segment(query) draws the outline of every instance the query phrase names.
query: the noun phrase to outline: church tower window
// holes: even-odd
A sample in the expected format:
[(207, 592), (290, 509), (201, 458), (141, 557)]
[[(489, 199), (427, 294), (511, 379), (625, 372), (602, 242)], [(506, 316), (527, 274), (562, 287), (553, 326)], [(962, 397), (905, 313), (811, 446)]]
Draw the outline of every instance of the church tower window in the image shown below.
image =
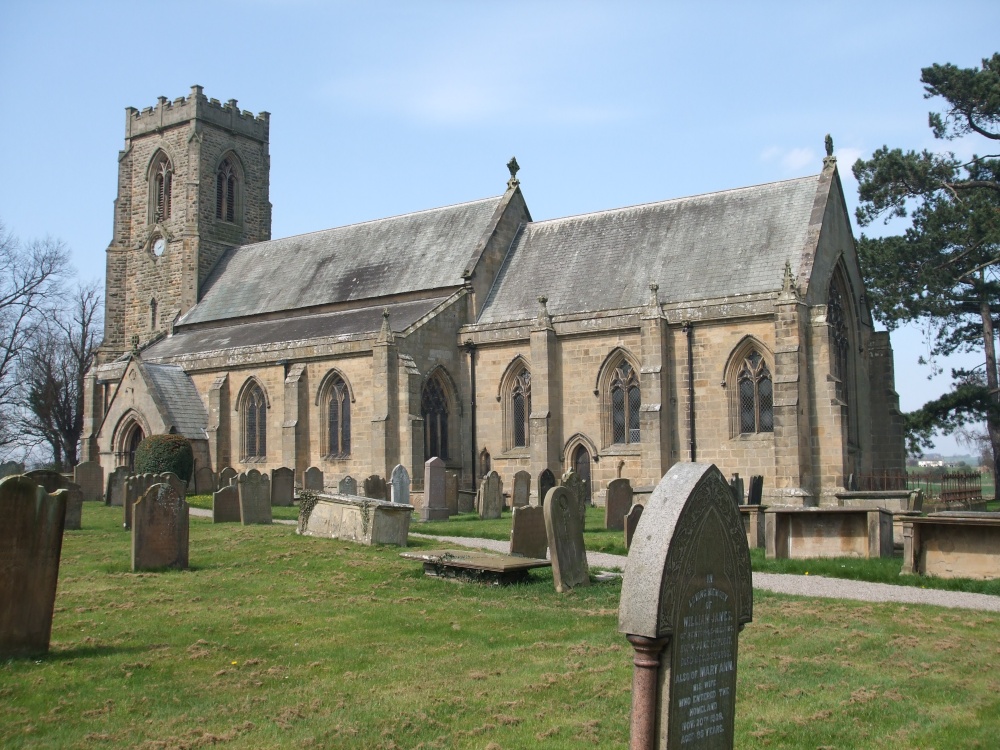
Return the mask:
[(162, 151), (156, 158), (153, 163), (151, 185), (151, 223), (157, 223), (169, 219), (171, 214), (172, 167), (169, 159)]
[(236, 200), (237, 182), (235, 170), (230, 159), (226, 157), (220, 165), (217, 175), (216, 184), (216, 218), (229, 223), (234, 223), (236, 218), (236, 210), (235, 206)]

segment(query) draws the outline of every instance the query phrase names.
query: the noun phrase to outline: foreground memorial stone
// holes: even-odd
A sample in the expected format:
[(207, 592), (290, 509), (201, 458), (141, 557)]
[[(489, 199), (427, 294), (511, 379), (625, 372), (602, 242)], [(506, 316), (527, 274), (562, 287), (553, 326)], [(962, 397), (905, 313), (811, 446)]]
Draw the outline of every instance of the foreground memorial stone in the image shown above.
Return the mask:
[(287, 507), (293, 505), (294, 499), (294, 473), (292, 469), (285, 467), (282, 467), (271, 470), (271, 476), (270, 487), (271, 497), (270, 501), (273, 506)]
[(271, 524), (272, 520), (270, 482), (269, 478), (253, 468), (248, 472), (239, 474), (236, 481), (240, 513), (240, 520), (243, 525)]
[(154, 484), (132, 508), (132, 571), (168, 568), (186, 569), (188, 565), (189, 545), (189, 515), (190, 507), (181, 494), (169, 484)]
[(532, 558), (545, 559), (548, 546), (543, 507), (522, 506), (513, 508), (512, 515), (512, 522), (510, 554)]
[(424, 464), (424, 486), (423, 505), (420, 511), (420, 522), (440, 520), (447, 520), (448, 512), (446, 496), (446, 475), (444, 461), (438, 457), (433, 457)]
[(49, 470), (37, 470), (28, 472), (24, 475), (43, 488), (46, 493), (54, 493), (60, 490), (67, 490), (64, 531), (75, 530), (80, 530), (82, 523), (82, 509), (84, 498), (83, 490), (79, 484), (69, 481), (60, 473)]
[(306, 516), (301, 519), (299, 533), (303, 535), (340, 539), (367, 545), (384, 544), (406, 547), (413, 506), (379, 500), (347, 495), (325, 495), (318, 497)]
[(68, 493), (64, 489), (50, 495), (36, 483), (22, 476), (11, 476), (0, 480), (0, 544), (0, 659), (46, 653), (49, 648)]
[(549, 491), (543, 507), (549, 551), (550, 549), (555, 588), (558, 593), (564, 593), (572, 589), (589, 585), (589, 570), (583, 536), (583, 519), (580, 509), (582, 504), (574, 494), (566, 487), (555, 487)]
[(753, 598), (750, 559), (743, 523), (728, 483), (714, 465), (688, 463), (675, 465), (657, 485), (643, 511), (626, 564), (619, 609), (619, 629), (634, 647), (630, 749), (637, 750), (676, 748), (732, 748), (736, 697), (738, 633), (752, 618)]

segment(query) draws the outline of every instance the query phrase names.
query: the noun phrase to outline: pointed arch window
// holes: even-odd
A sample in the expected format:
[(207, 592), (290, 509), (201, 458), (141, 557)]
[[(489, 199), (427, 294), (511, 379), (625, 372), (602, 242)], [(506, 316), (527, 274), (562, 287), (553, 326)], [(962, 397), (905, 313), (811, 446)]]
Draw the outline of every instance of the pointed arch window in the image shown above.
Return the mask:
[(234, 224), (236, 216), (236, 203), (237, 181), (235, 169), (230, 159), (226, 158), (222, 162), (217, 173), (216, 188), (216, 218)]
[(172, 168), (169, 158), (162, 152), (154, 161), (151, 174), (151, 218), (153, 224), (169, 219), (171, 214)]
[(510, 411), (511, 417), (510, 432), (511, 444), (512, 448), (529, 447), (530, 437), (529, 421), (531, 409), (531, 376), (527, 368), (522, 368), (513, 381), (510, 396)]
[(445, 460), (449, 459), (448, 442), (449, 438), (448, 431), (449, 405), (440, 381), (437, 377), (432, 377), (425, 384), (422, 392), (421, 405), (421, 412), (424, 422), (424, 444), (425, 460), (435, 457)]
[(612, 444), (631, 444), (640, 442), (640, 414), (641, 398), (638, 380), (635, 371), (627, 361), (622, 361), (612, 372), (610, 384)]
[(827, 320), (829, 328), (831, 355), (831, 366), (832, 374), (837, 381), (837, 397), (847, 403), (850, 342), (844, 300), (839, 284), (834, 279), (830, 286), (827, 313)]
[(259, 384), (253, 383), (245, 393), (242, 407), (243, 443), (243, 453), (242, 460), (247, 461), (258, 461), (266, 458), (267, 404), (265, 394)]
[(771, 374), (766, 362), (758, 350), (752, 349), (746, 357), (742, 359), (737, 375), (739, 434), (773, 432), (773, 386)]
[(346, 383), (340, 376), (336, 374), (329, 384), (325, 400), (327, 445), (326, 454), (328, 458), (341, 458), (349, 456), (351, 451), (351, 402), (350, 393)]

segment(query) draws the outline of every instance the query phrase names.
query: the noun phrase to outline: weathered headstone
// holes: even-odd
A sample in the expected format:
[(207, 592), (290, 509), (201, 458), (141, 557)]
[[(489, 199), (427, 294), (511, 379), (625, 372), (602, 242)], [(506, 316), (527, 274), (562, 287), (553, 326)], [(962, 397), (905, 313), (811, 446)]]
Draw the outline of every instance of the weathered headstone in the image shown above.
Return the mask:
[(420, 511), (420, 518), (422, 522), (448, 519), (448, 514), (445, 493), (445, 465), (443, 460), (438, 457), (433, 457), (425, 463), (423, 506)]
[(531, 475), (527, 472), (522, 470), (515, 473), (513, 480), (512, 508), (523, 507), (529, 505), (531, 485)]
[(539, 506), (544, 505), (545, 498), (547, 497), (548, 491), (557, 485), (554, 474), (550, 469), (547, 468), (540, 473), (537, 481), (538, 501)]
[(391, 501), (394, 503), (409, 504), (410, 500), (410, 477), (405, 467), (398, 463), (394, 468), (391, 475)]
[(84, 501), (95, 501), (104, 499), (104, 479), (103, 470), (97, 462), (89, 461), (78, 464), (74, 469), (74, 483), (80, 485)]
[(0, 572), (0, 659), (45, 653), (49, 646), (66, 510), (67, 491), (61, 490), (51, 495), (33, 481), (23, 476), (13, 475), (0, 480)]
[(714, 465), (686, 463), (673, 466), (653, 491), (640, 520), (626, 564), (619, 609), (619, 628), (636, 650), (632, 693), (631, 748), (732, 748), (736, 700), (738, 632), (752, 620), (752, 589), (750, 557), (740, 513), (732, 498), (730, 486)]
[(633, 493), (629, 480), (620, 478), (611, 481), (608, 485), (606, 496), (605, 513), (605, 528), (611, 530), (623, 530), (625, 526), (625, 517), (632, 505)]
[(124, 505), (125, 495), (125, 485), (129, 472), (128, 468), (124, 466), (119, 466), (109, 476), (106, 488), (106, 505), (119, 507)]
[(236, 482), (240, 512), (240, 518), (243, 525), (272, 524), (272, 517), (270, 497), (270, 479), (254, 468), (249, 471), (238, 475)]
[(225, 467), (220, 470), (218, 477), (218, 487), (221, 488), (234, 484), (238, 473), (234, 467)]
[(130, 529), (132, 524), (133, 509), (134, 503), (143, 497), (148, 489), (155, 484), (162, 483), (169, 484), (183, 500), (186, 495), (186, 487), (177, 475), (171, 472), (166, 472), (159, 474), (130, 475), (126, 480), (126, 487), (125, 500), (123, 504), (123, 525), (125, 529)]
[(237, 523), (241, 522), (241, 516), (237, 486), (230, 485), (219, 490), (213, 493), (213, 498), (212, 515), (213, 523)]
[(217, 488), (216, 479), (214, 473), (210, 467), (206, 466), (201, 466), (195, 471), (194, 476), (195, 483), (194, 490), (195, 494), (209, 494), (214, 492)]
[(763, 475), (752, 475), (750, 481), (748, 495), (748, 505), (761, 505), (763, 483)]
[(357, 481), (349, 475), (347, 475), (338, 483), (338, 494), (357, 496), (358, 492)]
[(625, 545), (627, 550), (630, 549), (640, 519), (644, 510), (644, 506), (636, 502), (630, 509), (625, 518), (624, 529)]
[(380, 475), (374, 474), (366, 478), (363, 483), (364, 496), (373, 499), (387, 500), (386, 482)]
[(46, 493), (53, 493), (62, 490), (67, 490), (64, 530), (81, 530), (83, 494), (82, 489), (76, 482), (71, 482), (61, 473), (50, 470), (35, 470), (28, 472), (24, 475), (43, 488)]
[(585, 482), (578, 473), (571, 469), (564, 474), (561, 479), (560, 485), (564, 487), (574, 495), (577, 501), (578, 510), (581, 515), (581, 528), (585, 528), (586, 518), (587, 503), (585, 502), (586, 494)]
[(294, 473), (292, 469), (285, 467), (282, 467), (271, 470), (271, 497), (270, 501), (272, 506), (289, 506), (293, 505), (294, 499)]
[(458, 513), (459, 483), (459, 474), (454, 471), (446, 471), (445, 482), (446, 507), (450, 516)]
[(302, 486), (304, 490), (319, 492), (324, 491), (324, 473), (317, 467), (313, 466), (307, 468), (303, 474), (303, 481)]
[(589, 585), (589, 570), (584, 542), (579, 500), (565, 487), (556, 487), (551, 489), (545, 499), (544, 512), (546, 531), (551, 558), (555, 588), (559, 594), (572, 589)]
[(545, 559), (548, 546), (543, 507), (534, 506), (521, 506), (513, 508), (512, 515), (512, 522), (510, 554), (539, 559)]
[(744, 503), (745, 497), (744, 493), (745, 489), (744, 482), (738, 473), (734, 473), (729, 483), (732, 491), (735, 502), (739, 505)]
[(171, 484), (159, 483), (148, 488), (144, 496), (134, 504), (132, 520), (132, 571), (166, 568), (186, 569), (188, 565), (189, 545), (189, 505)]
[(24, 475), (40, 486), (48, 493), (56, 492), (57, 490), (69, 488), (70, 482), (61, 473), (45, 469), (27, 471)]
[(500, 475), (495, 471), (490, 471), (484, 478), (481, 485), (481, 496), (479, 514), (481, 519), (498, 519), (502, 516), (503, 500), (503, 484)]

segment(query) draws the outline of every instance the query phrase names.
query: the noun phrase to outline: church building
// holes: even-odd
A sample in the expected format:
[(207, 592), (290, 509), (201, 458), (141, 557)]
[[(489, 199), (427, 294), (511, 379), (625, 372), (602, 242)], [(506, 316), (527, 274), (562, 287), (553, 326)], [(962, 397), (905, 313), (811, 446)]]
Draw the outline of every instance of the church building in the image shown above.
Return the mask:
[(505, 190), (494, 197), (280, 239), (270, 239), (269, 118), (208, 97), (195, 85), (189, 96), (126, 112), (125, 148), (121, 152), (113, 238), (107, 252), (105, 337), (86, 384), (84, 459), (99, 461), (105, 473), (132, 462), (137, 442), (151, 433), (178, 433), (191, 439), (198, 467), (270, 470), (319, 466), (331, 487), (344, 477), (387, 476), (398, 463), (408, 470), (419, 505), (425, 460), (439, 456), (462, 488), (472, 489), (491, 468), (510, 486), (515, 472), (578, 471), (599, 503), (610, 480), (625, 476), (636, 486), (654, 485), (676, 461), (712, 462), (726, 474), (763, 475), (765, 503), (824, 506), (859, 477), (904, 470), (904, 443), (888, 333), (874, 331), (835, 158), (829, 155), (813, 176), (552, 220), (533, 221), (512, 158)]

